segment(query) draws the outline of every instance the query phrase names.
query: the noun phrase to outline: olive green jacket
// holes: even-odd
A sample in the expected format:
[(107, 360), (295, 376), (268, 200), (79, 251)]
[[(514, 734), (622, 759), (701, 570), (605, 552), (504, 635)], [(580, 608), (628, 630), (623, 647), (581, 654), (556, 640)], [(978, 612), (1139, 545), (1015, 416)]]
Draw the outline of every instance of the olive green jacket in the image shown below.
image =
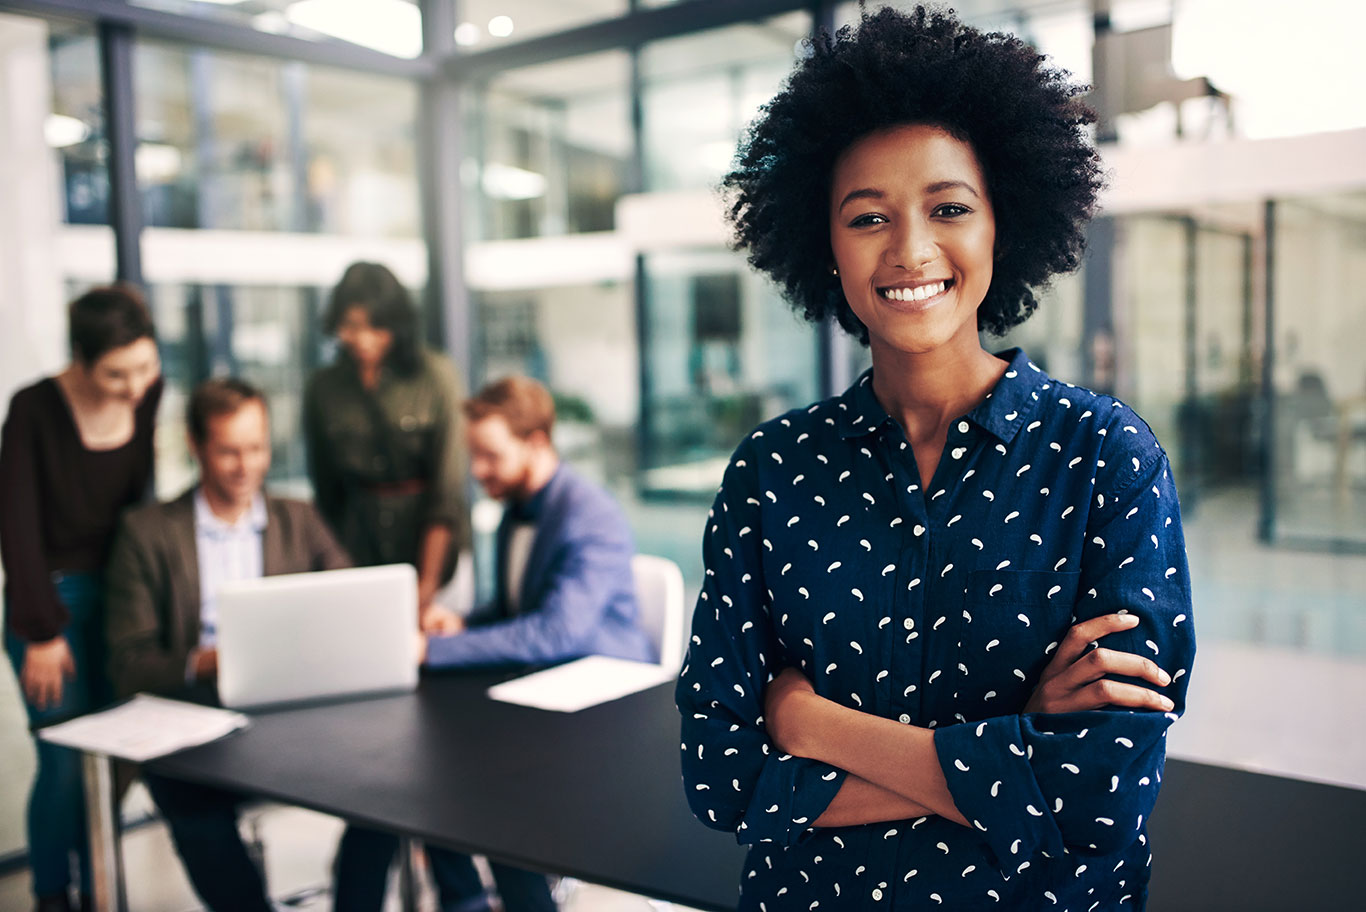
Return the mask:
[(454, 531), (451, 557), (469, 543), (468, 514), (464, 492), (466, 465), (461, 406), (462, 390), (455, 368), (446, 357), (431, 351), (423, 351), (418, 371), (406, 377), (385, 369), (375, 390), (364, 389), (353, 363), (344, 354), (310, 378), (304, 397), (304, 419), (309, 471), (317, 507), (358, 565), (417, 562), (423, 534), (432, 525), (447, 525)]

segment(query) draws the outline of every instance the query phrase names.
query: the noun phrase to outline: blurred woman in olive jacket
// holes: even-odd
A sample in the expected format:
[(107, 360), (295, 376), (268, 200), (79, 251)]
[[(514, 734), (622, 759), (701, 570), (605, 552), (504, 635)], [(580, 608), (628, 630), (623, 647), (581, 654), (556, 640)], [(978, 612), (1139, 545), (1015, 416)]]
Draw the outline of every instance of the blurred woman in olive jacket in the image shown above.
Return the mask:
[(418, 569), (420, 605), (424, 610), (454, 567), (454, 557), (468, 541), (468, 519), (464, 495), (465, 469), (460, 405), (463, 391), (451, 360), (423, 346), (418, 337), (418, 315), (409, 295), (390, 270), (380, 264), (352, 263), (332, 293), (324, 325), (339, 343), (336, 361), (312, 375), (305, 394), (304, 425), (316, 504), (358, 566), (406, 562)]

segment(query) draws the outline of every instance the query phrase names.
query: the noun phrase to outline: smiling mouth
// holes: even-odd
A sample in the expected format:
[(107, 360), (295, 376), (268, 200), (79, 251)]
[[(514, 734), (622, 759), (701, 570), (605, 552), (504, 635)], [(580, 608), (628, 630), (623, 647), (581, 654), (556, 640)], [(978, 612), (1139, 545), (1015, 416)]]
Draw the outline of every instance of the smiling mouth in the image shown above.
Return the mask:
[(921, 285), (914, 287), (895, 287), (883, 288), (878, 291), (885, 299), (900, 302), (906, 302), (923, 301), (943, 293), (954, 285), (954, 281), (950, 279)]

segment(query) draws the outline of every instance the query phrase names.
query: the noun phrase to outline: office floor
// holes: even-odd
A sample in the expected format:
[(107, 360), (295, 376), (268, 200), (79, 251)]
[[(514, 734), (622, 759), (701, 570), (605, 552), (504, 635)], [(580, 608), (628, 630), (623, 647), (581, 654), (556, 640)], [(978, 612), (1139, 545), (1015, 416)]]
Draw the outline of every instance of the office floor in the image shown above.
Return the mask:
[[(1340, 555), (1267, 547), (1255, 541), (1255, 496), (1250, 490), (1231, 490), (1206, 499), (1187, 515), (1186, 528), (1200, 645), (1185, 718), (1170, 731), (1169, 751), (1173, 756), (1366, 789), (1366, 730), (1357, 723), (1366, 704), (1366, 555)], [(274, 808), (262, 817), (271, 890), (278, 897), (323, 888), (341, 824), (330, 818), (293, 808)], [(125, 845), (132, 909), (136, 912), (189, 912), (197, 907), (179, 865), (166, 863), (173, 855), (164, 829), (157, 823), (130, 832)], [(22, 845), (19, 829), (32, 756), (13, 677), (6, 668), (0, 668), (0, 759), (7, 785), (0, 789), (0, 846)], [(650, 506), (637, 518), (641, 550), (663, 551), (669, 537), (697, 527), (695, 505)], [(648, 900), (584, 884), (565, 903), (566, 912), (626, 912), (653, 908)], [(0, 877), (0, 912), (21, 912), (29, 908), (27, 872)], [(315, 911), (330, 908), (326, 895), (305, 895), (295, 908)]]

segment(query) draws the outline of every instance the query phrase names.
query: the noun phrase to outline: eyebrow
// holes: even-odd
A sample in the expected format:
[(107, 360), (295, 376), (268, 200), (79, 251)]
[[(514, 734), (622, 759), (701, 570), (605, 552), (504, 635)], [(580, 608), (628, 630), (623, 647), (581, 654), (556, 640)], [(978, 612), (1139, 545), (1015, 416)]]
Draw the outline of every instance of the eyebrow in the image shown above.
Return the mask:
[[(927, 185), (924, 189), (925, 193), (931, 195), (954, 189), (963, 189), (978, 199), (982, 199), (977, 190), (969, 183), (957, 180), (944, 180)], [(882, 200), (887, 196), (884, 192), (875, 188), (865, 187), (850, 191), (841, 201), (836, 211), (842, 210), (844, 206), (853, 201), (864, 199)]]

